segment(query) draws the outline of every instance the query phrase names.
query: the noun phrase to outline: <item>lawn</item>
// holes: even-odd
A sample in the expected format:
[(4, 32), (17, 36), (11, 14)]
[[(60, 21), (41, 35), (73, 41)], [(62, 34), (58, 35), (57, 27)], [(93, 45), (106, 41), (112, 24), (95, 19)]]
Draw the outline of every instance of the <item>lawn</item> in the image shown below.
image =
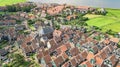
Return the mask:
[(4, 14), (2, 15), (7, 14), (16, 14), (16, 12), (0, 12), (0, 14)]
[(103, 15), (95, 15), (91, 14), (87, 14), (83, 17), (87, 17), (91, 19), (92, 18), (94, 18), (102, 16)]
[[(120, 32), (120, 9), (107, 9), (108, 12), (106, 16), (98, 16), (97, 14), (97, 17), (93, 16), (95, 17), (91, 16), (88, 16), (88, 17), (90, 20), (87, 21), (87, 24), (90, 26), (96, 26), (101, 28), (103, 32), (104, 30), (104, 32), (110, 29), (115, 32)], [(93, 18), (91, 18), (91, 17), (92, 17)]]
[(14, 4), (22, 2), (26, 2), (28, 0), (0, 0), (0, 6), (2, 6)]

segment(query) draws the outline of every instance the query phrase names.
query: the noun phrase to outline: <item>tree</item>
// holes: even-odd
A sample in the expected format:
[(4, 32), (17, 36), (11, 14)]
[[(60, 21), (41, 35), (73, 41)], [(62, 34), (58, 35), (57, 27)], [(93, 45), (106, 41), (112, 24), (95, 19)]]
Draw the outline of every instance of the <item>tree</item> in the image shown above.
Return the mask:
[(15, 12), (19, 11), (30, 12), (32, 8), (37, 7), (32, 4), (22, 7), (21, 8), (20, 4), (14, 4), (12, 5), (7, 5), (6, 7), (8, 12)]

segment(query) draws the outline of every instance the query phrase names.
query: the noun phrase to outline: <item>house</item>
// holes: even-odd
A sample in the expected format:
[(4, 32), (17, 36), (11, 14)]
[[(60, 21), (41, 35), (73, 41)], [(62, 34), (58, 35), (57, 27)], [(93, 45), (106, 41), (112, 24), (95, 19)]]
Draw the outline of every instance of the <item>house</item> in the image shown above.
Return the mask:
[(27, 29), (25, 25), (16, 25), (15, 27), (16, 31), (24, 30)]
[(116, 67), (120, 67), (120, 61), (119, 61), (116, 66)]
[(111, 52), (109, 47), (104, 47), (103, 50), (104, 51), (106, 52), (107, 56), (109, 56), (113, 53)]
[(7, 59), (7, 56), (6, 56), (8, 53), (8, 51), (4, 49), (0, 49), (0, 61), (3, 61)]
[(90, 61), (95, 58), (93, 57), (95, 56), (92, 52), (89, 52), (87, 56), (87, 60)]
[(119, 38), (110, 38), (110, 42), (111, 41), (115, 43), (118, 43), (120, 41)]
[(86, 61), (88, 54), (88, 52), (86, 50), (82, 52), (81, 55), (84, 61), (85, 59)]
[(56, 66), (54, 67), (61, 67), (61, 66), (64, 62), (64, 60), (62, 56), (58, 56), (54, 61), (54, 62)]
[(1, 43), (2, 39), (3, 34), (1, 32), (0, 34), (0, 41)]
[(78, 62), (78, 64), (82, 63), (83, 61), (82, 55), (80, 54), (76, 55), (75, 57)]
[(88, 11), (92, 11), (93, 9), (93, 8), (86, 6), (79, 6), (75, 9), (78, 9), (76, 10), (82, 13), (87, 13)]
[[(40, 42), (41, 42), (45, 45), (43, 46), (47, 46), (44, 44), (47, 44), (48, 38), (45, 36), (44, 36), (40, 38)], [(41, 43), (41, 45), (42, 45), (42, 44)]]
[(103, 59), (98, 56), (100, 55), (96, 55), (94, 58), (95, 60), (95, 64), (99, 67), (101, 67), (103, 64), (104, 60)]
[(100, 12), (104, 13), (108, 13), (107, 12), (103, 7), (102, 9), (101, 7)]
[(45, 63), (46, 67), (49, 63), (51, 63), (52, 60), (50, 55), (46, 55), (44, 58)]
[(46, 27), (39, 27), (38, 32), (40, 37), (41, 36), (47, 36), (48, 38), (52, 38), (52, 36), (54, 29), (52, 27), (48, 26)]
[(47, 42), (47, 46), (49, 49), (55, 46), (56, 45), (57, 45), (56, 41), (53, 39), (52, 39)]
[(39, 51), (39, 53), (37, 53), (37, 58), (39, 63), (41, 63), (41, 60), (44, 56), (42, 51)]
[(50, 54), (53, 54), (55, 50), (58, 46), (58, 45), (54, 39), (52, 39), (47, 42), (47, 46), (50, 52)]
[(88, 61), (86, 61), (82, 63), (78, 66), (87, 67), (93, 67), (93, 65)]
[(36, 16), (32, 14), (28, 14), (28, 18), (32, 20), (36, 18)]
[(18, 13), (20, 17), (27, 18), (28, 18), (28, 14), (25, 12), (21, 12), (19, 13)]
[(15, 25), (16, 24), (16, 20), (0, 20), (0, 25), (9, 25), (7, 26), (11, 25)]
[(65, 63), (60, 67), (70, 67), (71, 66), (69, 62), (67, 62)]
[(63, 53), (68, 50), (66, 46), (67, 45), (62, 45), (56, 49), (57, 53), (59, 54)]
[(116, 55), (119, 59), (120, 57), (120, 49), (119, 47), (116, 51)]
[(71, 20), (73, 20), (77, 18), (77, 15), (70, 15), (65, 18), (70, 21)]
[(93, 46), (95, 47), (91, 47), (93, 48), (91, 49), (94, 54), (98, 53), (99, 50), (97, 46)]
[(69, 62), (72, 67), (74, 67), (78, 66), (78, 60), (77, 62), (76, 58), (72, 58), (72, 60), (71, 58)]
[(46, 17), (46, 11), (42, 10), (41, 16), (39, 17), (43, 18)]
[(64, 6), (62, 5), (58, 6), (56, 6), (48, 9), (47, 12), (47, 13), (51, 15), (55, 15), (61, 12), (64, 8)]
[(34, 37), (29, 36), (25, 38), (23, 43), (20, 45), (22, 46), (20, 46), (26, 56), (30, 56), (31, 54), (37, 52), (35, 51), (39, 48), (39, 44), (38, 40), (33, 38)]
[(62, 34), (62, 32), (58, 30), (54, 30), (53, 35), (53, 37), (60, 37)]
[(6, 10), (6, 7), (2, 6), (0, 6), (0, 11), (2, 11)]
[(112, 64), (113, 67), (115, 66), (118, 61), (118, 60), (115, 55), (114, 53), (113, 55), (112, 55), (108, 58)]
[(99, 52), (100, 59), (101, 57), (103, 60), (107, 58), (107, 53), (104, 51), (103, 51)]
[(63, 57), (64, 61), (67, 61), (69, 59), (68, 55), (64, 52), (60, 55)]
[(118, 61), (118, 60), (114, 54), (112, 55), (105, 60), (103, 64), (103, 66), (114, 67), (115, 67), (115, 66)]
[(16, 39), (16, 35), (15, 28), (12, 27), (8, 29), (3, 32), (3, 35), (1, 39), (4, 40), (6, 40), (10, 42), (11, 41), (17, 40)]
[(79, 54), (80, 53), (78, 48), (76, 46), (75, 48), (71, 48), (70, 51), (71, 56), (75, 56)]

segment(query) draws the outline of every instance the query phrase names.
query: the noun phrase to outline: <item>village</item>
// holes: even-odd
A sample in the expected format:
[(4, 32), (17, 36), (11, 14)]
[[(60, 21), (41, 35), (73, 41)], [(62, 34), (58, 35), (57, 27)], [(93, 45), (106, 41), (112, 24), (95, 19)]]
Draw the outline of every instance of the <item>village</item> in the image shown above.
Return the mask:
[[(28, 3), (24, 3), (17, 5), (21, 7), (28, 7), (32, 5), (33, 7), (32, 6), (30, 10), (19, 10), (12, 14), (6, 13), (0, 15), (0, 67), (120, 67), (120, 35), (119, 33), (114, 36), (107, 33), (103, 33), (99, 31), (100, 29), (94, 26), (89, 28), (85, 21), (89, 20), (89, 18), (83, 16), (88, 13), (93, 14), (99, 14), (104, 15), (108, 12), (103, 8), (102, 8), (98, 10), (96, 8), (85, 6), (76, 6), (64, 4), (58, 4), (54, 3), (50, 4), (35, 3), (27, 2)], [(0, 7), (0, 11), (3, 11), (7, 9), (6, 7)], [(27, 11), (29, 12), (24, 12)]]

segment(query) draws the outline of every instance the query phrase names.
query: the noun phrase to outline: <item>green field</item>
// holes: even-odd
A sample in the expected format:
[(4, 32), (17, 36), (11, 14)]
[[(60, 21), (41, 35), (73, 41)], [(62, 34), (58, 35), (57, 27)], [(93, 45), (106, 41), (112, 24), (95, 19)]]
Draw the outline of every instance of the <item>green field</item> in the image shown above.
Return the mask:
[[(106, 16), (101, 16), (93, 17), (93, 15), (91, 19), (90, 17), (88, 14), (88, 17), (90, 20), (87, 21), (87, 24), (90, 26), (96, 26), (101, 28), (103, 32), (104, 32), (110, 29), (115, 32), (120, 32), (120, 9), (106, 9), (108, 12)], [(86, 16), (87, 18), (87, 15)]]
[(26, 2), (28, 0), (0, 0), (0, 6), (10, 5), (22, 2)]

